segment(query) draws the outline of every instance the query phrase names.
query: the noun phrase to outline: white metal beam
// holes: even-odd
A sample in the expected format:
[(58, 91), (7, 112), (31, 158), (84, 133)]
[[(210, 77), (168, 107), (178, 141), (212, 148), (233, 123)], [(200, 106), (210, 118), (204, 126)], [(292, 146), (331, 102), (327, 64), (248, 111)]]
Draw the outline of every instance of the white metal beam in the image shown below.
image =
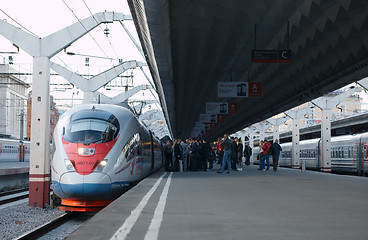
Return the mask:
[(51, 64), (51, 68), (73, 84), (75, 86), (81, 90), (85, 92), (94, 92), (111, 81), (112, 80), (129, 69), (132, 69), (143, 66), (143, 63), (134, 60), (132, 61), (128, 61), (124, 62), (88, 79), (83, 77), (78, 74), (73, 72), (58, 64), (54, 63)]
[(34, 57), (46, 57), (50, 58), (71, 44), (102, 23), (110, 23), (114, 21), (130, 20), (133, 18), (129, 15), (124, 15), (123, 13), (105, 12), (101, 12), (95, 14), (72, 25), (58, 31), (44, 38), (38, 38), (10, 24), (3, 20), (0, 20), (0, 24), (1, 34), (13, 43), (29, 54)]
[(112, 98), (107, 97), (104, 95), (100, 93), (95, 93), (95, 97), (96, 95), (100, 95), (104, 97), (100, 99), (101, 101), (101, 103), (116, 104), (126, 101), (126, 100), (140, 91), (149, 89), (153, 88), (149, 85), (139, 85), (125, 92), (123, 92), (116, 96)]

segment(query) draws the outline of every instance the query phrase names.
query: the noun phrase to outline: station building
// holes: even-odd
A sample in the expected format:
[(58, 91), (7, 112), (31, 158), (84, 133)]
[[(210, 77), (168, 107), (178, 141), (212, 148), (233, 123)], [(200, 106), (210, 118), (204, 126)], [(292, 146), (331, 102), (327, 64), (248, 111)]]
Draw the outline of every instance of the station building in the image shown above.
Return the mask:
[[(7, 64), (0, 64), (0, 137), (12, 138), (19, 139), (21, 132), (26, 126), (24, 118), (26, 108), (27, 96), (27, 91), (30, 86), (26, 81), (26, 77), (22, 77), (17, 71)], [(17, 77), (17, 73), (19, 74)]]

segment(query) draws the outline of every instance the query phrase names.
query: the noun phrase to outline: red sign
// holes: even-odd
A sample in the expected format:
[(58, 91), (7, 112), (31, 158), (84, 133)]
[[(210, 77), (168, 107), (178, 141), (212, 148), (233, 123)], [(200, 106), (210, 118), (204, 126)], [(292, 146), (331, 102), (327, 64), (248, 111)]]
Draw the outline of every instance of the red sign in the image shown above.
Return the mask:
[(217, 123), (224, 123), (225, 121), (225, 115), (223, 114), (217, 114)]
[(249, 82), (248, 85), (248, 97), (262, 97), (262, 86), (261, 82)]
[(228, 113), (231, 114), (237, 114), (238, 112), (238, 103), (228, 103)]

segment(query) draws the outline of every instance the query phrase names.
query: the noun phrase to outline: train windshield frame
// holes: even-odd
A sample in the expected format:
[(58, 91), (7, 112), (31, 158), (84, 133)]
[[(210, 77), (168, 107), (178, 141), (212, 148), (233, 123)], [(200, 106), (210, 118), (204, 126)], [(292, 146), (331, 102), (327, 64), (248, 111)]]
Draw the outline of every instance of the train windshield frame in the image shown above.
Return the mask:
[(65, 141), (73, 143), (82, 143), (86, 145), (93, 143), (102, 143), (109, 142), (115, 139), (118, 135), (120, 128), (119, 122), (116, 117), (112, 114), (106, 111), (98, 110), (94, 109), (90, 109), (77, 112), (71, 115), (68, 121), (63, 128), (63, 137)]

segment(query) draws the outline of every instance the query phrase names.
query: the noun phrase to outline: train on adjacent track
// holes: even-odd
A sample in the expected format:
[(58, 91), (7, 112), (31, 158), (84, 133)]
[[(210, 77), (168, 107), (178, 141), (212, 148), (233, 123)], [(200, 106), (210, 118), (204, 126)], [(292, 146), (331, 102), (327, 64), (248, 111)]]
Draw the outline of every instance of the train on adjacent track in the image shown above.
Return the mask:
[[(362, 134), (338, 136), (331, 138), (331, 171), (337, 173), (341, 173), (363, 175), (368, 175), (368, 152), (367, 148), (368, 140), (368, 133), (362, 133)], [(305, 161), (306, 168), (312, 170), (321, 170), (321, 139), (311, 139), (309, 140), (303, 140), (299, 142), (300, 154), (300, 161)], [(280, 144), (283, 150), (281, 151), (279, 159), (279, 166), (284, 167), (292, 167), (292, 142)], [(259, 160), (255, 159), (258, 153), (258, 148), (253, 148), (254, 164), (259, 164)], [(269, 161), (272, 163), (272, 156)]]
[(11, 139), (5, 138), (0, 138), (0, 161), (3, 162), (29, 162), (30, 158), (30, 143), (31, 142), (27, 141), (20, 142), (20, 140)]
[(62, 201), (59, 210), (72, 211), (96, 211), (109, 204), (119, 196), (131, 186), (163, 166), (163, 148), (159, 141), (136, 117), (128, 108), (115, 105), (97, 104), (87, 104), (72, 108), (62, 115), (57, 124), (54, 133), (51, 168), (51, 175), (53, 194)]

